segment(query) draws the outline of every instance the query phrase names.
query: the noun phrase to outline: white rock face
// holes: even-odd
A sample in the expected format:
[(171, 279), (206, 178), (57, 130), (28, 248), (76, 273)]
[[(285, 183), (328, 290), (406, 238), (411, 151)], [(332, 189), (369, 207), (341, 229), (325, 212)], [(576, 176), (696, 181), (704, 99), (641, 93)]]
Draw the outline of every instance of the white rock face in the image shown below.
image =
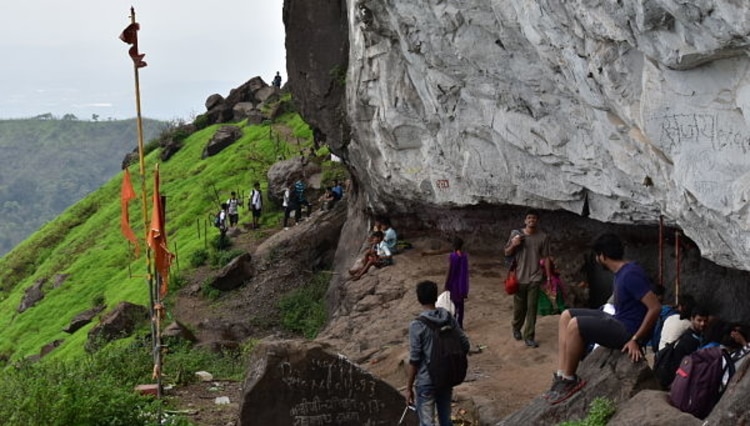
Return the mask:
[(662, 214), (667, 224), (678, 226), (699, 245), (704, 256), (726, 267), (750, 270), (750, 217), (747, 206), (750, 195), (750, 59), (747, 54), (750, 41), (750, 2), (739, 0), (567, 0), (444, 0), (349, 1), (350, 60), (346, 84), (348, 109), (354, 135), (347, 148), (348, 161), (363, 174), (371, 207), (428, 204), (451, 206), (504, 203), (581, 212), (587, 199), (591, 218), (614, 223), (655, 224)]

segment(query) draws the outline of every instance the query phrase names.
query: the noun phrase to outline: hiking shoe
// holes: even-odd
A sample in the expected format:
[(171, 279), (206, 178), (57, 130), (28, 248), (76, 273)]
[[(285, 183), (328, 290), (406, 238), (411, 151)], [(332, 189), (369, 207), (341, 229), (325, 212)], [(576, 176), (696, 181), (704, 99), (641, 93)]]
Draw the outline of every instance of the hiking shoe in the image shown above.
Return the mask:
[(522, 340), (522, 335), (520, 331), (521, 330), (513, 330), (513, 335), (514, 339), (518, 341)]
[(568, 399), (584, 386), (586, 382), (576, 375), (574, 378), (569, 380), (563, 378), (558, 382), (554, 384), (547, 397), (548, 404), (554, 405), (562, 402)]
[(549, 390), (548, 390), (541, 396), (545, 399), (549, 399), (552, 393), (556, 388), (557, 383), (561, 381), (563, 379), (557, 372), (553, 372), (553, 379), (552, 384)]
[(526, 339), (525, 342), (525, 344), (527, 347), (536, 348), (539, 346), (537, 342), (535, 340), (531, 339)]

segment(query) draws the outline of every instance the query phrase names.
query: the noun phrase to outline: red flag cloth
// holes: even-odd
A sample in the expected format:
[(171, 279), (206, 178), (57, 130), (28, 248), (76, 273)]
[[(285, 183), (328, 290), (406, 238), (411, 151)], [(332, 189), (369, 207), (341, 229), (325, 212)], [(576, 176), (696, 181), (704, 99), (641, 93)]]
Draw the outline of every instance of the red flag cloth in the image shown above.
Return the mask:
[(129, 170), (125, 169), (122, 185), (121, 194), (121, 229), (125, 238), (135, 245), (135, 254), (138, 258), (140, 248), (136, 237), (129, 223), (128, 203), (136, 197), (131, 181)]
[(133, 46), (129, 49), (129, 53), (135, 65), (139, 68), (147, 66), (147, 63), (143, 59), (146, 55), (138, 53), (138, 43), (137, 32), (140, 28), (138, 23), (132, 23), (127, 27), (125, 28), (119, 37), (122, 41)]
[(148, 245), (154, 253), (155, 269), (159, 274), (161, 282), (159, 295), (162, 297), (166, 296), (168, 285), (169, 270), (173, 256), (168, 250), (166, 234), (164, 230), (164, 224), (162, 218), (164, 217), (159, 188), (159, 173), (157, 168), (154, 176), (153, 203), (151, 223), (147, 239)]

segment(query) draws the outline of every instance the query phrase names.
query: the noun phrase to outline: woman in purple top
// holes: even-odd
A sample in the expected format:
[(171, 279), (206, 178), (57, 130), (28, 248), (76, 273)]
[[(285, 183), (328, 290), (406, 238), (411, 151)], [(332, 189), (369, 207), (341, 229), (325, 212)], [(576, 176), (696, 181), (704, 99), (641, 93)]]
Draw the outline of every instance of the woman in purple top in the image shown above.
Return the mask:
[(463, 242), (461, 238), (456, 237), (453, 242), (453, 250), (449, 257), (449, 268), (445, 284), (445, 290), (449, 291), (451, 299), (455, 306), (456, 319), (460, 327), (463, 329), (464, 309), (464, 299), (468, 297), (469, 288), (468, 255), (462, 250)]

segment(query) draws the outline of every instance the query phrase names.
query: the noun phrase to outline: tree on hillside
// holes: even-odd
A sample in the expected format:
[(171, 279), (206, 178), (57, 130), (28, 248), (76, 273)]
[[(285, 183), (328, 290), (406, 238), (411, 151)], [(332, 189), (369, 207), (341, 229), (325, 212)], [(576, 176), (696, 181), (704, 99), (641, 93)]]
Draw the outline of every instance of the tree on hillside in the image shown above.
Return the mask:
[(79, 119), (73, 114), (69, 113), (68, 113), (64, 115), (63, 114), (62, 120), (67, 121), (75, 121)]

